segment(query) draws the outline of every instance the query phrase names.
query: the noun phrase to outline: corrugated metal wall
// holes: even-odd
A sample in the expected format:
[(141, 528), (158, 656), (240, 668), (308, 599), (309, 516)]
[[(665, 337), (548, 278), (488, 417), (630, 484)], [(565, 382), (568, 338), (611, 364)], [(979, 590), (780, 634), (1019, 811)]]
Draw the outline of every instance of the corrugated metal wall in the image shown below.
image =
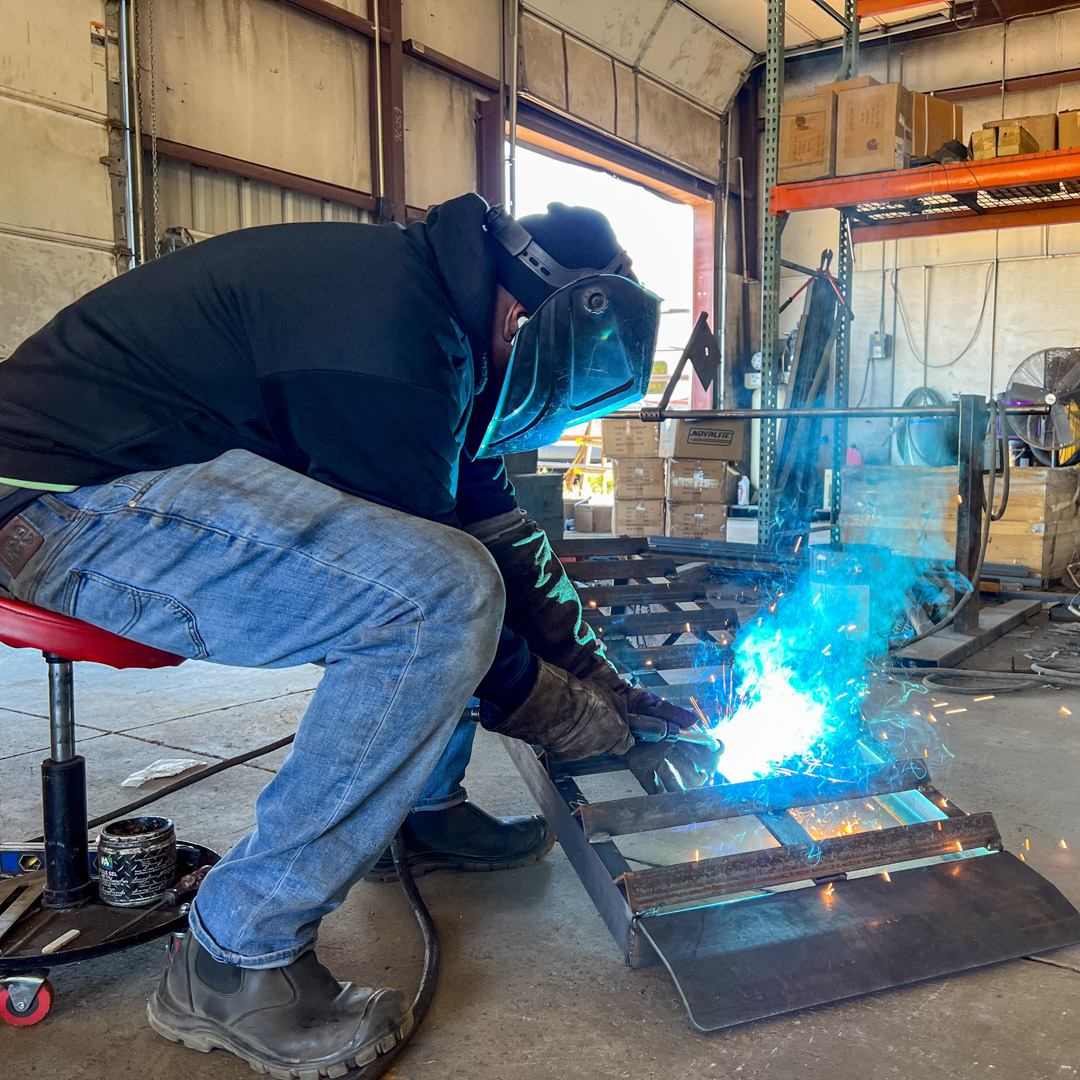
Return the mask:
[(306, 221), (339, 221), (362, 222), (370, 220), (370, 216), (356, 207), (215, 169), (201, 167), (164, 157), (158, 169), (160, 210), (158, 215), (163, 231), (180, 228), (211, 235), (254, 226)]

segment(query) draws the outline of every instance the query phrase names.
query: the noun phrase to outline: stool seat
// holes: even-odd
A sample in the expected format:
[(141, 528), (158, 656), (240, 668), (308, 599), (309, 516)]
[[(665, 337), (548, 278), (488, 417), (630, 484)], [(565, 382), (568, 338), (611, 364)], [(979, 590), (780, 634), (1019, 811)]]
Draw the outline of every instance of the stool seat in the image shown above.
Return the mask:
[(184, 662), (184, 657), (168, 653), (119, 636), (80, 620), (42, 609), (20, 601), (0, 598), (0, 642), (13, 648), (31, 648), (56, 655), (68, 660), (99, 663), (119, 669), (130, 668), (152, 669), (179, 665)]

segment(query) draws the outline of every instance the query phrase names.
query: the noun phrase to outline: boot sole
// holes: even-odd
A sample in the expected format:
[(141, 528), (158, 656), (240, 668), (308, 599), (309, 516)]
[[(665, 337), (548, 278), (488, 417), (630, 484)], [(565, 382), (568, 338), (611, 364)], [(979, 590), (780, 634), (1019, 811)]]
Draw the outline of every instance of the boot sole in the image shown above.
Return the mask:
[(148, 1002), (147, 1015), (151, 1028), (162, 1037), (196, 1051), (206, 1053), (216, 1049), (224, 1050), (246, 1062), (255, 1073), (272, 1076), (276, 1080), (319, 1080), (344, 1077), (353, 1069), (368, 1065), (406, 1039), (412, 1030), (414, 1021), (411, 1008), (396, 1030), (359, 1048), (350, 1056), (339, 1060), (297, 1065), (261, 1057), (254, 1049), (226, 1036), (219, 1028), (193, 1022), (191, 1018), (163, 1008), (155, 993)]
[[(429, 856), (410, 857), (410, 867), (415, 878), (423, 877), (430, 873), (442, 871), (477, 872), (489, 872), (521, 868), (537, 863), (553, 850), (556, 840), (552, 831), (542, 847), (536, 851), (518, 859), (493, 861), (436, 853)], [(363, 880), (373, 883), (390, 883), (399, 881), (396, 869), (374, 870), (365, 875)]]

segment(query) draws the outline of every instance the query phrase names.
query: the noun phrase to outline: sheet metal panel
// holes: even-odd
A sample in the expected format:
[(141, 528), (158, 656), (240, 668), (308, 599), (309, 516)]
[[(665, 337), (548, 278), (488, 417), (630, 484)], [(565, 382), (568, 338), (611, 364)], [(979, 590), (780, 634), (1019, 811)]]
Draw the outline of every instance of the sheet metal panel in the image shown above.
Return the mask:
[(1080, 940), (1080, 915), (1055, 887), (1013, 856), (1003, 853), (894, 872), (890, 881), (876, 875), (731, 903), (636, 920), (637, 929), (661, 955), (698, 1030), (709, 1031), (1069, 945)]

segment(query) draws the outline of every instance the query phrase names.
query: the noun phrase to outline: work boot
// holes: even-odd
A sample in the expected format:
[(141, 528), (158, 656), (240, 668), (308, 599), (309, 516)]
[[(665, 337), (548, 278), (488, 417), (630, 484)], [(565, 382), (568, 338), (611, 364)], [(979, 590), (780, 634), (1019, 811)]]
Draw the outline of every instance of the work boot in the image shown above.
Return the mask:
[(189, 933), (178, 940), (170, 951), (170, 962), (147, 1007), (150, 1026), (163, 1037), (204, 1053), (216, 1048), (226, 1050), (246, 1061), (253, 1070), (281, 1080), (316, 1080), (347, 1075), (349, 1068), (363, 1066), (392, 1048), (410, 1032), (414, 1018), (404, 995), (398, 990), (358, 988), (337, 982), (310, 950), (288, 966), (263, 969), (247, 969), (216, 961)]
[[(542, 816), (535, 815), (500, 818), (491, 815), (468, 801), (443, 810), (411, 812), (405, 821), (405, 838), (409, 864), (416, 877), (438, 870), (489, 871), (518, 868), (536, 863), (554, 847), (554, 836)], [(364, 879), (375, 882), (395, 882), (398, 876), (388, 847)]]

